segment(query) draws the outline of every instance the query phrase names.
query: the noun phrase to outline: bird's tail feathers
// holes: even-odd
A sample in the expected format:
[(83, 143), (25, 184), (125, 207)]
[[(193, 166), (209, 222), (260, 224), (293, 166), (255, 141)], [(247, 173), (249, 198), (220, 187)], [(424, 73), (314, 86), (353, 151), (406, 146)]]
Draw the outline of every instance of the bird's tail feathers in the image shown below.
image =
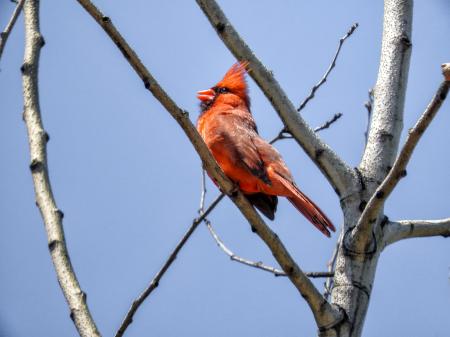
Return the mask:
[(280, 176), (282, 182), (284, 186), (292, 192), (293, 196), (286, 197), (294, 206), (301, 213), (316, 227), (325, 235), (330, 238), (330, 230), (334, 232), (336, 227), (333, 224), (320, 208), (310, 199), (302, 192), (298, 189), (296, 185), (291, 182)]

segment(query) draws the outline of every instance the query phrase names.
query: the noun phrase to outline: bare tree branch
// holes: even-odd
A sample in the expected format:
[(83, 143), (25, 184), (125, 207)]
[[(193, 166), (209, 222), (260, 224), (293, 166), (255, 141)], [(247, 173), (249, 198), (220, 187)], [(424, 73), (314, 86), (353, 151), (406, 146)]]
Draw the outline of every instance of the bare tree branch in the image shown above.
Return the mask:
[[(260, 261), (256, 262), (241, 257), (237, 255), (231, 250), (227, 247), (217, 234), (214, 229), (210, 221), (206, 218), (203, 219), (207, 227), (219, 248), (227, 255), (229, 256), (231, 260), (254, 268), (259, 269), (272, 273), (276, 276), (288, 276), (284, 271), (271, 266), (266, 265)], [(334, 273), (332, 270), (329, 270), (325, 272), (305, 272), (305, 276), (312, 278), (318, 278), (327, 277), (325, 278), (333, 277)]]
[(335, 66), (336, 64), (337, 59), (341, 50), (342, 46), (347, 38), (349, 38), (357, 28), (358, 27), (358, 23), (354, 23), (346, 34), (339, 40), (339, 44), (335, 54), (332, 61), (324, 75), (318, 83), (312, 87), (310, 94), (307, 96), (297, 109), (299, 113), (313, 97), (314, 99), (315, 93), (325, 82), (326, 82), (327, 78)]
[(336, 113), (331, 119), (327, 121), (323, 124), (322, 125), (315, 128), (314, 131), (316, 133), (329, 128), (329, 127), (342, 117), (344, 115), (341, 113)]
[(26, 0), (24, 6), (25, 28), (25, 47), (24, 62), (21, 68), (23, 80), (24, 112), (24, 120), (27, 127), (31, 158), (30, 166), (35, 190), (36, 202), (44, 222), (48, 240), (48, 246), (60, 286), (70, 309), (70, 315), (81, 337), (94, 337), (100, 335), (86, 303), (86, 295), (81, 289), (70, 261), (65, 241), (62, 223), (63, 213), (57, 208), (50, 183), (48, 171), (46, 144), (49, 138), (42, 125), (39, 102), (38, 77), (38, 71), (40, 51), (44, 43), (39, 26), (39, 0)]
[(162, 267), (157, 273), (145, 290), (141, 294), (138, 298), (134, 300), (130, 308), (115, 335), (115, 337), (121, 337), (124, 333), (128, 327), (133, 321), (133, 316), (140, 306), (145, 300), (152, 292), (158, 286), (161, 279), (174, 261), (175, 261), (177, 255), (182, 248), (198, 226), (206, 217), (219, 203), (225, 195), (221, 193), (203, 213), (201, 216), (194, 220), (193, 220), (192, 224), (176, 246), (165, 262)]
[(226, 17), (218, 5), (214, 0), (197, 0), (197, 2), (224, 43), (237, 59), (249, 61), (251, 71), (249, 73), (261, 89), (273, 106), (279, 115), (287, 129), (310, 157), (322, 171), (336, 192), (340, 196), (345, 195), (356, 186), (357, 180), (354, 171), (327, 145), (320, 139), (297, 112), (294, 106), (276, 80), (271, 72), (267, 70), (242, 39)]
[(376, 222), (377, 218), (384, 203), (396, 186), (402, 177), (406, 176), (406, 167), (417, 144), (435, 116), (446, 97), (450, 86), (450, 81), (444, 80), (424, 112), (418, 120), (413, 128), (409, 130), (405, 143), (398, 156), (393, 166), (384, 180), (371, 197), (360, 218), (357, 225), (353, 230), (352, 234), (354, 242), (358, 246), (359, 252), (364, 247), (366, 241), (362, 238), (371, 238), (370, 233), (372, 229), (372, 225)]
[(367, 144), (359, 168), (364, 176), (379, 183), (384, 179), (397, 154), (401, 132), (403, 127), (403, 115), (405, 95), (407, 84), (411, 51), (411, 37), (413, 0), (385, 0), (383, 33), (380, 63), (376, 85), (373, 90), (374, 102)]
[(179, 124), (193, 145), (203, 162), (205, 168), (209, 174), (217, 183), (223, 192), (229, 196), (245, 217), (253, 229), (267, 245), (283, 270), (287, 273), (289, 278), (308, 303), (312, 310), (318, 326), (328, 326), (342, 320), (344, 316), (339, 309), (332, 306), (325, 300), (318, 290), (293, 259), (278, 237), (265, 223), (245, 197), (225, 175), (212, 156), (203, 140), (190, 120), (187, 112), (181, 110), (162, 88), (142, 63), (134, 51), (128, 44), (114, 26), (109, 18), (104, 16), (89, 0), (77, 0), (85, 9), (101, 26), (118, 47), (132, 67), (143, 81), (145, 86), (159, 101)]
[(17, 4), (8, 23), (7, 24), (3, 32), (0, 33), (0, 60), (2, 55), (4, 47), (6, 43), (10, 33), (22, 9), (25, 0), (20, 0)]
[(384, 228), (385, 232), (384, 241), (386, 246), (396, 242), (400, 240), (412, 238), (436, 236), (450, 237), (450, 218), (444, 218), (446, 219), (434, 220), (403, 220), (392, 222), (388, 222)]
[(365, 102), (364, 105), (367, 111), (367, 115), (368, 117), (366, 130), (364, 134), (365, 138), (365, 147), (367, 146), (369, 130), (370, 130), (370, 126), (372, 113), (373, 107), (373, 88), (368, 91), (368, 101)]

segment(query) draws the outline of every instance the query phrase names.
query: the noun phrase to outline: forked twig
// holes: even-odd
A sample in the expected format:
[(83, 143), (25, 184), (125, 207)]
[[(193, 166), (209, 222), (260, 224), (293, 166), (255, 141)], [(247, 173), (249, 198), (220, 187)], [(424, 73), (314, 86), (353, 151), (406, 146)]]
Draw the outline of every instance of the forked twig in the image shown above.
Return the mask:
[[(325, 129), (327, 129), (344, 115), (341, 113), (336, 113), (333, 117), (320, 126), (316, 127), (313, 132), (319, 132)], [(269, 141), (270, 144), (274, 144), (276, 142), (280, 140), (287, 139), (292, 139), (293, 137), (286, 128), (283, 128), (276, 137)]]
[(206, 217), (219, 203), (225, 195), (223, 193), (217, 197), (205, 211), (202, 215), (193, 221), (190, 227), (176, 246), (165, 262), (163, 266), (157, 273), (145, 290), (141, 294), (138, 298), (134, 300), (119, 328), (114, 337), (121, 337), (124, 333), (128, 326), (132, 323), (134, 314), (140, 306), (145, 300), (159, 284), (159, 282), (171, 265), (175, 260), (179, 252), (198, 226)]
[(315, 95), (316, 91), (326, 82), (327, 78), (335, 66), (343, 44), (344, 44), (345, 40), (351, 36), (358, 26), (358, 23), (354, 23), (346, 34), (339, 40), (339, 44), (335, 54), (332, 61), (324, 75), (318, 83), (312, 87), (310, 94), (307, 96), (297, 109), (299, 113)]
[(0, 60), (2, 55), (4, 47), (10, 34), (21, 11), (25, 0), (20, 0), (19, 2), (13, 1), (17, 4), (13, 12), (11, 17), (4, 30), (0, 34)]

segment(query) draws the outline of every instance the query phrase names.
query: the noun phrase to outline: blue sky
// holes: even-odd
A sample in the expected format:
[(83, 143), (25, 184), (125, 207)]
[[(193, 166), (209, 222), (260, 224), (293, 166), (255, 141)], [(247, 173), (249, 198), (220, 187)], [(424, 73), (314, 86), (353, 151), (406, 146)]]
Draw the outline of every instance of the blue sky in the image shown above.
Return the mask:
[[(41, 29), (47, 44), (42, 50), (40, 72), (40, 99), (44, 125), (51, 137), (48, 147), (50, 175), (58, 205), (65, 213), (64, 226), (71, 259), (93, 315), (103, 336), (112, 336), (131, 303), (157, 271), (196, 214), (200, 193), (200, 161), (189, 142), (173, 119), (147, 91), (112, 42), (75, 1), (41, 1)], [(362, 154), (367, 117), (363, 104), (377, 76), (383, 11), (381, 2), (273, 1), (244, 2), (235, 0), (220, 2), (232, 23), (266, 66), (271, 69), (291, 100), (298, 104), (321, 77), (335, 52), (338, 40), (355, 21), (361, 25), (344, 46), (335, 71), (303, 112), (304, 118), (314, 127), (338, 112), (345, 114), (340, 121), (320, 135), (351, 165), (356, 166)], [(305, 302), (287, 280), (231, 262), (216, 246), (204, 226), (197, 230), (150, 299), (140, 309), (126, 336), (314, 336), (314, 320)], [(49, 257), (44, 229), (34, 200), (25, 127), (21, 118), (22, 107), (20, 67), (23, 57), (23, 21), (20, 17), (0, 60), (0, 257), (0, 336), (77, 336)], [(128, 2), (95, 1), (135, 49), (147, 67), (179, 105), (188, 110), (194, 122), (199, 110), (195, 92), (215, 84), (235, 61), (193, 1), (138, 1)], [(364, 336), (445, 336), (450, 329), (450, 244), (441, 237), (400, 242), (386, 249), (380, 260), (365, 327)], [(408, 174), (386, 204), (386, 214), (392, 219), (449, 217), (449, 142), (450, 104), (446, 102), (420, 143), (408, 168)], [(450, 6), (447, 0), (417, 1), (414, 8), (413, 47), (405, 111), (405, 131), (412, 125), (424, 109), (441, 81), (440, 63), (449, 62)], [(282, 199), (275, 221), (270, 223), (305, 271), (324, 270), (337, 238), (327, 239)], [(300, 188), (314, 199), (338, 226), (343, 221), (338, 198), (321, 174), (295, 142), (285, 140), (276, 145), (290, 167)], [(232, 250), (243, 257), (275, 264), (268, 249), (250, 230), (240, 213), (227, 199), (209, 217), (221, 237)], [(266, 138), (275, 136), (283, 125), (253, 81), (249, 80), (252, 109), (261, 134)], [(14, 7), (8, 0), (0, 0), (0, 27), (4, 27)], [(216, 187), (208, 182), (208, 202), (218, 194)], [(315, 282), (321, 288), (323, 279)]]

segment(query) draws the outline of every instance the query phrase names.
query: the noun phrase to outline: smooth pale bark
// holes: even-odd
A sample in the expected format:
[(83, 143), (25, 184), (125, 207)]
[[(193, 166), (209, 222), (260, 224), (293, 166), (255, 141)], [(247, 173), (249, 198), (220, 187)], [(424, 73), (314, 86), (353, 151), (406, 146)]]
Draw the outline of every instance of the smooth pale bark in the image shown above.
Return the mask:
[(59, 283), (70, 309), (70, 315), (81, 337), (99, 337), (100, 335), (89, 311), (86, 301), (86, 296), (79, 284), (70, 260), (65, 241), (62, 222), (63, 214), (57, 207), (53, 194), (48, 173), (48, 169), (46, 145), (49, 138), (43, 127), (40, 110), (38, 83), (38, 71), (40, 51), (44, 43), (39, 27), (39, 0), (26, 0), (24, 6), (25, 30), (25, 48), (24, 61), (21, 68), (23, 81), (24, 113), (23, 117), (27, 127), (31, 159), (30, 167), (34, 185), (37, 205), (43, 218), (48, 240), (48, 246)]

